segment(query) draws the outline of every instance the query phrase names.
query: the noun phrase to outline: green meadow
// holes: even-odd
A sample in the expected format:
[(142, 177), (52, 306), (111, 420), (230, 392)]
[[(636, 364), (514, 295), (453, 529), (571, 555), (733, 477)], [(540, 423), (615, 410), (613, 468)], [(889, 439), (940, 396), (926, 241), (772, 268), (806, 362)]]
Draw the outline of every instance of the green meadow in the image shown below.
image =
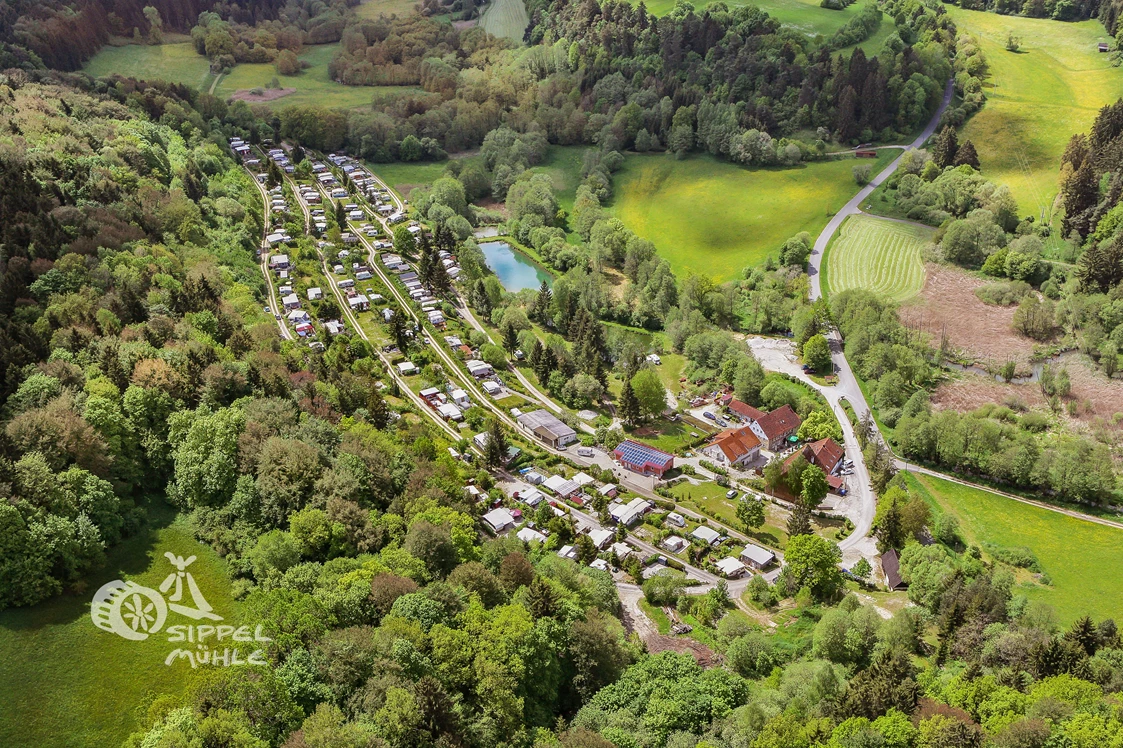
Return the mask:
[(1123, 576), (1117, 572), (1123, 565), (1123, 531), (1016, 501), (987, 491), (916, 473), (908, 473), (907, 478), (910, 490), (918, 491), (936, 513), (950, 512), (959, 519), (961, 533), (968, 544), (994, 543), (999, 546), (1029, 548), (1035, 555), (1042, 569), (1052, 579), (1049, 587), (1027, 581), (1015, 587), (1015, 593), (1052, 605), (1063, 626), (1086, 613), (1096, 619), (1123, 616)]
[(479, 25), (489, 33), (497, 37), (502, 37), (521, 42), (526, 28), (529, 23), (529, 18), (523, 0), (492, 0), (484, 6), (479, 19)]
[(209, 62), (205, 57), (198, 55), (192, 43), (171, 43), (160, 45), (129, 45), (117, 47), (106, 47), (90, 60), (83, 70), (95, 78), (116, 74), (150, 80), (160, 79), (197, 88), (209, 82)]
[(923, 226), (865, 215), (854, 215), (847, 219), (827, 250), (824, 265), (823, 285), (827, 295), (853, 288), (862, 288), (875, 292), (879, 297), (900, 302), (912, 297), (924, 287), (925, 273), (921, 250), (932, 238), (934, 230)]
[[(775, 253), (786, 239), (803, 230), (815, 236), (858, 189), (853, 177), (854, 159), (843, 159), (809, 163), (795, 167), (751, 170), (707, 156), (694, 156), (680, 161), (667, 154), (653, 155), (629, 155), (622, 170), (614, 177), (616, 198), (610, 208), (630, 229), (653, 243), (678, 274), (701, 273), (723, 282), (738, 276), (742, 270)], [(890, 152), (883, 151), (873, 166), (876, 174), (888, 160)]]
[[(119, 746), (135, 726), (137, 708), (143, 706), (147, 694), (182, 692), (193, 672), (185, 659), (166, 666), (163, 659), (178, 645), (169, 643), (165, 634), (157, 634), (144, 641), (131, 641), (96, 628), (90, 617), (90, 601), (102, 583), (123, 578), (156, 590), (173, 568), (163, 554), (168, 551), (185, 558), (194, 554), (198, 559), (187, 568), (206, 599), (228, 624), (239, 614), (239, 605), (230, 597), (231, 581), (227, 565), (214, 551), (194, 540), (190, 528), (166, 506), (154, 511), (153, 526), (109, 551), (107, 565), (91, 577), (85, 590), (63, 596), (34, 607), (0, 612), (0, 698), (6, 718), (0, 719), (0, 744), (5, 748)], [(167, 625), (194, 622), (170, 610)]]
[[(984, 176), (1009, 186), (1024, 213), (1049, 216), (1058, 188), (1059, 160), (1071, 135), (1088, 131), (1100, 107), (1115, 101), (1123, 91), (1123, 70), (1111, 66), (1108, 55), (1097, 52), (1097, 43), (1109, 39), (1099, 20), (1070, 23), (999, 15), (992, 13), (962, 10), (952, 5), (944, 5), (961, 31), (976, 37), (986, 57), (990, 73), (985, 91), (988, 100), (983, 109), (968, 122), (959, 138), (970, 138), (977, 148)], [(1009, 32), (1020, 38), (1020, 50), (1016, 53), (1004, 49)]]
[(294, 88), (295, 92), (269, 102), (270, 107), (279, 108), (294, 105), (316, 104), (336, 108), (346, 108), (350, 109), (369, 106), (374, 102), (409, 93), (422, 93), (419, 88), (403, 86), (372, 87), (364, 86), (348, 86), (334, 81), (329, 77), (328, 66), (340, 48), (338, 44), (307, 46), (298, 57), (309, 66), (294, 76), (279, 76), (271, 63), (255, 64), (240, 64), (234, 67), (229, 75), (223, 76), (219, 81), (214, 93), (223, 98), (228, 97), (236, 92), (267, 87), (274, 76), (282, 88)]
[(365, 0), (355, 9), (360, 18), (373, 19), (381, 15), (405, 15), (414, 11), (417, 4), (416, 0)]
[[(831, 35), (860, 11), (861, 3), (855, 3), (842, 10), (833, 10), (821, 8), (818, 0), (724, 0), (729, 7), (756, 5), (782, 24), (810, 37)], [(885, 40), (894, 30), (893, 20), (884, 18), (877, 32), (869, 39), (859, 45), (868, 54), (877, 52)], [(651, 0), (645, 3), (648, 10), (659, 17), (674, 10), (677, 0)], [(699, 11), (718, 0), (699, 0), (691, 4)]]

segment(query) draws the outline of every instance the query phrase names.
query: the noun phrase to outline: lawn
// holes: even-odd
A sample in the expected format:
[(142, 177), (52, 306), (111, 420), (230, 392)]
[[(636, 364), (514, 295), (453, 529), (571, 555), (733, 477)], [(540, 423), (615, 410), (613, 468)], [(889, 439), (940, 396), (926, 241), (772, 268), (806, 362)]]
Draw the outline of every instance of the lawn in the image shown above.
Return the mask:
[(518, 42), (522, 41), (529, 19), (523, 0), (492, 0), (482, 9), (479, 21), (480, 26), (489, 33), (495, 36), (508, 38)]
[[(667, 154), (627, 156), (623, 169), (615, 176), (615, 199), (610, 209), (632, 230), (653, 242), (661, 255), (667, 258), (677, 274), (703, 273), (720, 282), (736, 278), (744, 268), (756, 265), (769, 255), (775, 256), (784, 240), (803, 230), (815, 236), (857, 190), (852, 171), (855, 162), (851, 158), (817, 162), (790, 168), (751, 170), (707, 156), (695, 156), (680, 161)], [(888, 160), (890, 152), (883, 151), (873, 166), (876, 173)]]
[[(684, 482), (672, 487), (671, 491), (678, 503), (701, 514), (715, 518), (726, 525), (743, 532), (744, 528), (736, 517), (735, 500), (725, 499), (728, 490), (711, 481), (696, 485)], [(784, 549), (786, 542), (785, 517), (775, 505), (768, 503), (766, 507), (766, 521), (762, 527), (746, 534), (750, 536), (756, 541), (773, 548)]]
[[(197, 543), (186, 523), (165, 506), (154, 513), (153, 527), (110, 551), (107, 565), (89, 578), (87, 587), (81, 594), (67, 595), (29, 609), (8, 610), (0, 614), (0, 697), (9, 718), (0, 720), (0, 744), (7, 747), (120, 745), (135, 725), (135, 711), (149, 692), (181, 692), (191, 675), (190, 665), (182, 660), (165, 667), (164, 658), (174, 647), (162, 633), (143, 641), (131, 641), (96, 628), (89, 617), (90, 599), (101, 585), (113, 579), (131, 580), (155, 589), (173, 568), (163, 553), (199, 557), (187, 570), (193, 575), (203, 595), (227, 624), (238, 615), (238, 605), (231, 599), (228, 567), (210, 548)], [(169, 610), (168, 624), (195, 623)]]
[[(1123, 71), (1110, 65), (1109, 55), (1097, 53), (1097, 43), (1109, 39), (1099, 20), (1068, 23), (963, 10), (951, 5), (944, 5), (960, 30), (978, 39), (990, 67), (985, 107), (968, 122), (959, 138), (970, 138), (977, 148), (984, 175), (1010, 187), (1023, 213), (1048, 216), (1058, 189), (1059, 158), (1072, 134), (1088, 131), (1100, 107), (1115, 101), (1123, 90)], [(1018, 54), (1005, 50), (1007, 35), (1011, 32), (1022, 41)]]
[(1063, 626), (1085, 613), (1096, 619), (1123, 616), (1123, 576), (1116, 571), (1123, 567), (1123, 531), (1018, 502), (983, 490), (965, 486), (930, 476), (910, 473), (908, 479), (910, 489), (917, 490), (937, 512), (951, 511), (959, 519), (961, 531), (968, 543), (979, 544), (986, 542), (1009, 547), (1027, 547), (1034, 552), (1042, 568), (1052, 579), (1052, 586), (1015, 587), (1015, 593), (1024, 591), (1029, 598), (1047, 603), (1054, 607)]
[(657, 419), (648, 424), (630, 431), (626, 431), (626, 436), (637, 440), (669, 453), (675, 453), (702, 437), (716, 432), (716, 428), (710, 427), (693, 418), (685, 416), (676, 421), (669, 421), (663, 418)]
[[(819, 0), (725, 0), (730, 8), (755, 4), (782, 24), (810, 37), (831, 35), (860, 11), (861, 4), (855, 3), (840, 11), (821, 8)], [(868, 55), (877, 53), (884, 41), (894, 30), (892, 19), (883, 17), (882, 24), (872, 37), (860, 45)], [(677, 0), (651, 0), (646, 3), (648, 11), (658, 16), (667, 15), (675, 6)], [(698, 0), (692, 4), (699, 11), (718, 0)]]
[(148, 80), (160, 79), (199, 89), (209, 77), (209, 60), (197, 54), (192, 43), (170, 43), (161, 45), (130, 45), (118, 47), (106, 47), (89, 61), (83, 71), (94, 77), (101, 77), (116, 74)]
[(874, 292), (881, 298), (902, 302), (920, 292), (925, 280), (924, 264), (921, 255), (921, 248), (930, 241), (934, 232), (931, 228), (863, 215), (855, 215), (847, 219), (827, 251), (823, 283), (828, 295), (853, 288), (863, 288)]
[(383, 101), (401, 95), (414, 93), (424, 95), (420, 88), (405, 86), (350, 86), (335, 82), (329, 77), (328, 66), (340, 48), (338, 44), (307, 46), (298, 57), (310, 66), (293, 76), (277, 75), (275, 68), (271, 63), (251, 64), (245, 63), (235, 66), (230, 73), (219, 80), (215, 93), (222, 98), (230, 97), (235, 92), (267, 87), (273, 77), (277, 77), (282, 88), (295, 88), (295, 92), (269, 102), (270, 107), (281, 108), (292, 105), (318, 104), (335, 108), (345, 108), (350, 109), (371, 106), (374, 100)]
[(381, 15), (396, 15), (403, 16), (414, 12), (417, 4), (416, 0), (364, 0), (356, 9), (356, 13), (360, 18), (369, 19), (375, 19)]
[(408, 198), (409, 193), (413, 188), (427, 185), (443, 176), (448, 162), (421, 162), (367, 163), (370, 170), (403, 198)]

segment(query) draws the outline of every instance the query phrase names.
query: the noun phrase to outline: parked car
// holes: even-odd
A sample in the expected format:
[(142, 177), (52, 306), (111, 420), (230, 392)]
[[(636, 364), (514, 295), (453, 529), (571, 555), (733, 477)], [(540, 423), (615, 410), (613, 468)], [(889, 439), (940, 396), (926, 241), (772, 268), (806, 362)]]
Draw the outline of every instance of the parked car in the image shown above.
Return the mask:
[(717, 419), (716, 415), (713, 413), (709, 411), (705, 411), (703, 414), (705, 418), (716, 421)]
[(586, 457), (591, 457), (595, 454), (594, 450), (590, 447), (579, 447), (577, 451), (578, 455)]
[(730, 489), (726, 494), (726, 499), (731, 499), (736, 497), (738, 493), (738, 491), (734, 489)]

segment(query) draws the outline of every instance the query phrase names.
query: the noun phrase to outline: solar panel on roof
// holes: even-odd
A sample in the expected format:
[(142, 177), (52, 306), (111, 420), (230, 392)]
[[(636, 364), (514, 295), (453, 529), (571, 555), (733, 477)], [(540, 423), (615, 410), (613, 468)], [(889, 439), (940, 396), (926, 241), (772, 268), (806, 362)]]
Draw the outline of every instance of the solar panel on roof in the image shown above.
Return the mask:
[(629, 463), (640, 464), (649, 462), (662, 465), (674, 456), (648, 446), (630, 441), (625, 441), (620, 444), (617, 449), (623, 459)]

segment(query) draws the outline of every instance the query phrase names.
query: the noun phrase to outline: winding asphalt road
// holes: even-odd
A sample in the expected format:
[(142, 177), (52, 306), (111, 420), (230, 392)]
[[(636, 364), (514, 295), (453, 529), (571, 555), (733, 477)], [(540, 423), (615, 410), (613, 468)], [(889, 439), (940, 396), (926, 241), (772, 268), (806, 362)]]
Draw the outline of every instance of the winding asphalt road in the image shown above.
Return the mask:
[[(827, 399), (843, 427), (845, 446), (855, 463), (854, 475), (851, 481), (855, 498), (860, 499), (852, 519), (856, 529), (839, 544), (847, 561), (859, 555), (872, 555), (876, 551), (868, 540), (876, 510), (876, 497), (869, 485), (868, 471), (858, 445), (856, 437), (841, 406), (841, 399), (847, 399), (860, 417), (870, 410), (843, 351), (842, 339), (837, 330), (832, 330), (828, 336), (838, 381), (834, 387), (816, 387)], [(822, 297), (821, 268), (825, 250), (833, 236), (848, 217), (860, 213), (860, 205), (874, 190), (896, 171), (904, 154), (903, 152), (855, 195), (829, 222), (817, 238), (809, 259), (810, 298), (814, 302)], [(941, 103), (926, 127), (908, 147), (919, 148), (935, 133), (944, 112), (954, 96), (954, 81), (948, 80)]]

